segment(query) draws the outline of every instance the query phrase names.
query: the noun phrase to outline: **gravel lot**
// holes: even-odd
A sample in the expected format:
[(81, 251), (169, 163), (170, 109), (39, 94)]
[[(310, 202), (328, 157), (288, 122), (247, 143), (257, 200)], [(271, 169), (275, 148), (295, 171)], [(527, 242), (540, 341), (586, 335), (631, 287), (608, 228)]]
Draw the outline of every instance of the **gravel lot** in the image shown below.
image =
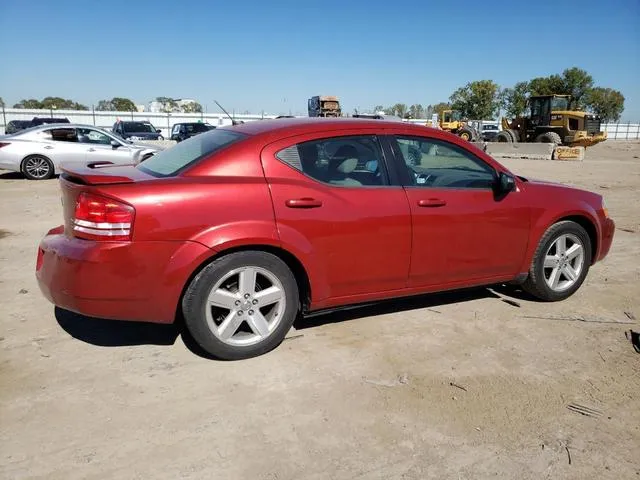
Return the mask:
[[(269, 355), (241, 362), (215, 362), (199, 356), (175, 327), (100, 321), (57, 311), (40, 295), (34, 276), (37, 241), (48, 229), (62, 222), (57, 180), (31, 183), (14, 174), (0, 175), (0, 295), (2, 299), (0, 342), (0, 478), (48, 479), (358, 479), (493, 478), (640, 479), (640, 356), (625, 337), (626, 329), (640, 330), (640, 320), (632, 321), (624, 313), (640, 318), (640, 143), (608, 142), (590, 149), (584, 162), (508, 160), (504, 162), (517, 173), (581, 186), (603, 193), (618, 227), (610, 256), (594, 268), (578, 294), (564, 302), (548, 305), (523, 299), (516, 290), (483, 289), (417, 298), (321, 316), (299, 322), (295, 334)], [(583, 415), (568, 408), (571, 403), (597, 410), (594, 415)], [(520, 307), (502, 301), (516, 300)]]

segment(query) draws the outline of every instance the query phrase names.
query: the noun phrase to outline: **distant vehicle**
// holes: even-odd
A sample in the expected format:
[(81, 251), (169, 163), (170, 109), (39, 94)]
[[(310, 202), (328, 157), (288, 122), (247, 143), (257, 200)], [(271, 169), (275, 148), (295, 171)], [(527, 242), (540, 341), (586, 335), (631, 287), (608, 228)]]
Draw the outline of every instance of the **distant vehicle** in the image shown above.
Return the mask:
[(482, 129), (481, 136), (483, 141), (494, 141), (499, 131), (498, 125), (494, 124), (483, 124)]
[(191, 122), (189, 123), (178, 123), (173, 125), (170, 139), (179, 142), (198, 134), (203, 133), (216, 128), (215, 126), (206, 123), (196, 122)]
[(342, 116), (342, 113), (338, 97), (334, 96), (315, 96), (308, 99), (308, 117), (338, 117)]
[(144, 145), (138, 145), (118, 137), (98, 127), (76, 124), (50, 124), (33, 127), (13, 134), (0, 137), (0, 168), (21, 173), (30, 180), (45, 180), (60, 172), (60, 163), (69, 164), (85, 165), (89, 162), (104, 162), (116, 164), (136, 164), (149, 158), (162, 149)]
[[(607, 256), (616, 230), (601, 194), (518, 176), (473, 144), (447, 132), (409, 123), (346, 118), (337, 119), (303, 118), (220, 127), (172, 147), (136, 166), (90, 168), (81, 164), (65, 167), (60, 179), (64, 223), (47, 232), (36, 251), (36, 277), (43, 295), (59, 307), (92, 317), (169, 324), (181, 316), (190, 335), (210, 355), (229, 360), (262, 355), (280, 344), (299, 315), (351, 305), (451, 289), (508, 283), (520, 284), (523, 290), (543, 301), (562, 301), (577, 292), (592, 266)], [(403, 328), (399, 321), (391, 330), (398, 332)], [(423, 350), (418, 341), (408, 347)]]
[(393, 115), (389, 115), (380, 113), (361, 113), (352, 115), (353, 118), (374, 119), (386, 120), (391, 121), (404, 121), (401, 117)]
[(161, 134), (161, 130), (155, 128), (149, 121), (118, 121), (113, 125), (112, 132), (125, 139), (136, 140), (164, 140), (164, 138)]
[(7, 135), (12, 134), (17, 132), (31, 127), (33, 123), (29, 120), (13, 120), (8, 122), (5, 128), (5, 134)]
[(37, 126), (45, 124), (66, 123), (70, 123), (69, 119), (65, 118), (45, 117), (34, 117), (31, 121), (31, 126)]

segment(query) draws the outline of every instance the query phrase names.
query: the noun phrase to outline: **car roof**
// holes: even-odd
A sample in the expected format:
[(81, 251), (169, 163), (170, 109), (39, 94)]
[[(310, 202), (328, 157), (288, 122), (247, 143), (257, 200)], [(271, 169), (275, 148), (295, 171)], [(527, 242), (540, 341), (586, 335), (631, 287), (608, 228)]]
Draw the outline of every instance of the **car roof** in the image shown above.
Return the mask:
[(250, 135), (261, 135), (286, 131), (287, 135), (293, 135), (309, 133), (326, 130), (338, 130), (342, 128), (363, 128), (382, 129), (386, 127), (397, 129), (400, 125), (404, 128), (419, 131), (429, 127), (421, 125), (415, 125), (408, 122), (402, 122), (363, 118), (341, 117), (337, 118), (333, 117), (328, 118), (316, 117), (305, 117), (301, 118), (288, 118), (257, 120), (233, 126), (227, 125), (218, 128), (231, 130)]

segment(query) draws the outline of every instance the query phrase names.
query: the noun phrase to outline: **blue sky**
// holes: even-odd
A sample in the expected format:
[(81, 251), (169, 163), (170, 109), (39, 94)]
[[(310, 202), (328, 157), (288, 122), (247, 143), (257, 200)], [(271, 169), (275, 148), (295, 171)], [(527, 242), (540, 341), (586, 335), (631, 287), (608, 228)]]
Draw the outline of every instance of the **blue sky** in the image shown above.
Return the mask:
[(216, 111), (214, 98), (230, 110), (258, 112), (306, 114), (306, 98), (318, 94), (339, 95), (346, 111), (371, 109), (376, 104), (411, 103), (431, 104), (446, 100), (456, 88), (472, 80), (492, 79), (502, 86), (576, 66), (591, 72), (597, 85), (620, 89), (627, 99), (623, 120), (640, 121), (640, 0), (570, 1), (505, 2), (404, 0), (244, 1), (201, 0), (179, 1), (120, 0), (102, 1), (41, 0), (13, 1), (0, 0), (0, 95), (10, 105), (22, 99), (61, 96), (89, 105), (117, 95), (145, 104), (157, 96), (198, 99), (209, 111)]

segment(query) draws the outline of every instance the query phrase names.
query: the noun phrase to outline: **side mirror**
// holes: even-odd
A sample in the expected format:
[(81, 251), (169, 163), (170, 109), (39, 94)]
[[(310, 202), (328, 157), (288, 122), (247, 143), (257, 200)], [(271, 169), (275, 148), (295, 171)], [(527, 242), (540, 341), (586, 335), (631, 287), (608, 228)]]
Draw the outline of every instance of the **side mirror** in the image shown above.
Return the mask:
[(115, 140), (111, 140), (110, 145), (111, 145), (113, 149), (115, 149), (121, 146), (121, 144)]
[(497, 181), (497, 186), (500, 193), (507, 193), (516, 190), (516, 183), (514, 177), (511, 175), (500, 171)]

